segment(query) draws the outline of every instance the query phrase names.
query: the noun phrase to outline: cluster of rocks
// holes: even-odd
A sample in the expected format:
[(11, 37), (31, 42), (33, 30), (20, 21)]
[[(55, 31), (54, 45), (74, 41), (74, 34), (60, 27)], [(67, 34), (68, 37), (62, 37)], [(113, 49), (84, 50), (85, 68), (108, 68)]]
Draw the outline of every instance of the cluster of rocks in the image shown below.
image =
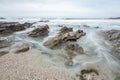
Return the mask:
[[(110, 30), (106, 32), (106, 36), (107, 38), (111, 43), (113, 47), (113, 52), (115, 49), (115, 52), (120, 53), (120, 30)], [(120, 54), (116, 54), (116, 58), (117, 56), (120, 60)], [(115, 54), (114, 55), (115, 57)]]
[(60, 31), (57, 36), (54, 37), (50, 39), (45, 42), (44, 43), (45, 46), (51, 49), (55, 49), (56, 47), (62, 45), (60, 44), (64, 44), (64, 46), (62, 46), (64, 49), (67, 55), (67, 58), (69, 63), (68, 64), (72, 62), (73, 56), (76, 54), (80, 54), (84, 53), (84, 51), (82, 47), (81, 47), (76, 43), (75, 43), (80, 37), (81, 39), (81, 37), (86, 35), (86, 33), (81, 30), (79, 30), (75, 31), (74, 33), (72, 28), (64, 27), (62, 27)]
[(29, 36), (34, 37), (43, 36), (48, 35), (49, 31), (48, 28), (49, 30), (49, 26), (47, 25), (43, 25), (45, 26), (38, 26), (40, 27), (33, 30), (33, 31), (28, 33)]
[(3, 36), (12, 34), (13, 32), (25, 30), (25, 29), (30, 27), (32, 24), (30, 23), (25, 23), (21, 24), (17, 22), (0, 22), (0, 36)]
[(85, 35), (86, 33), (81, 30), (79, 30), (75, 32), (73, 32), (72, 28), (63, 27), (60, 31), (60, 33), (56, 36), (48, 40), (44, 43), (45, 47), (46, 45), (47, 47), (52, 49), (59, 45), (59, 44), (64, 43), (71, 41), (76, 41), (81, 37)]

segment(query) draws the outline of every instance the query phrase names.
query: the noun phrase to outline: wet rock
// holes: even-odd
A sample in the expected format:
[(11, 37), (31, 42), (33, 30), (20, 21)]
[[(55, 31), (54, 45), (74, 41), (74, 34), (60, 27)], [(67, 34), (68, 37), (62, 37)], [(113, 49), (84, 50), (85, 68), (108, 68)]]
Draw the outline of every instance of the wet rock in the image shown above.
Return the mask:
[(4, 17), (0, 17), (0, 19), (6, 19)]
[(91, 27), (87, 25), (83, 25), (83, 27), (89, 28)]
[(93, 27), (97, 29), (101, 27), (97, 26), (95, 27)]
[(67, 56), (68, 61), (67, 65), (72, 65), (73, 62), (72, 61), (73, 57), (77, 54), (83, 54), (84, 52), (83, 48), (81, 47), (76, 43), (70, 43), (72, 44), (67, 44), (64, 49), (65, 49)]
[(0, 56), (2, 56), (8, 53), (8, 51), (0, 51)]
[(49, 29), (48, 31), (49, 27), (50, 26), (46, 25), (44, 26), (43, 26), (39, 28), (37, 28), (31, 32), (28, 33), (29, 36), (34, 37), (43, 36), (48, 35), (49, 31)]
[(60, 31), (60, 33), (65, 34), (63, 33), (73, 32), (73, 28), (63, 27), (62, 27)]
[(56, 37), (54, 38), (47, 40), (49, 41), (44, 42), (44, 46), (46, 46), (51, 49), (52, 49), (58, 45), (59, 43), (60, 45), (61, 39)]
[(26, 43), (22, 45), (17, 49), (19, 50), (16, 50), (16, 53), (25, 52), (29, 50), (30, 48), (29, 49), (29, 44)]
[[(84, 52), (84, 51), (82, 47), (81, 47), (76, 43), (70, 43), (72, 44), (67, 44), (65, 48), (65, 49), (68, 53), (69, 51), (70, 53), (67, 54), (71, 55), (71, 53), (74, 54), (72, 53), (75, 52), (79, 54), (85, 53)], [(71, 52), (70, 51), (73, 51)]]
[(58, 25), (58, 27), (64, 27), (64, 25)]
[(110, 41), (112, 45), (114, 50), (119, 53), (120, 51), (120, 30), (111, 30), (106, 32), (106, 36), (107, 40), (109, 40)]
[(84, 33), (83, 30), (78, 30), (78, 31), (71, 33), (67, 34), (67, 37), (65, 33), (63, 40), (68, 41), (76, 41), (81, 37), (86, 35), (85, 31)]
[(99, 74), (97, 70), (95, 69), (84, 69), (82, 70), (81, 71), (80, 80), (88, 80), (88, 78), (91, 80), (97, 80), (96, 77), (97, 76), (99, 76)]
[(106, 32), (107, 36), (111, 42), (112, 41), (118, 40), (116, 41), (120, 40), (120, 30), (111, 30)]
[(39, 20), (41, 21), (37, 21), (40, 22), (49, 22), (49, 20)]
[(25, 29), (30, 27), (32, 24), (31, 23), (27, 23), (21, 24), (17, 22), (1, 22), (0, 25), (0, 35), (3, 36), (9, 35), (13, 33), (13, 32), (25, 30)]
[[(71, 30), (66, 29), (62, 29), (64, 30), (60, 30), (62, 31), (56, 36), (51, 39), (48, 40), (43, 44), (49, 48), (53, 49), (55, 47), (63, 43), (69, 42), (73, 41), (71, 42), (76, 41), (81, 37), (84, 36), (86, 33), (81, 30), (79, 30), (75, 32), (68, 32), (72, 30), (70, 29)], [(63, 33), (62, 34), (62, 32), (63, 32)]]

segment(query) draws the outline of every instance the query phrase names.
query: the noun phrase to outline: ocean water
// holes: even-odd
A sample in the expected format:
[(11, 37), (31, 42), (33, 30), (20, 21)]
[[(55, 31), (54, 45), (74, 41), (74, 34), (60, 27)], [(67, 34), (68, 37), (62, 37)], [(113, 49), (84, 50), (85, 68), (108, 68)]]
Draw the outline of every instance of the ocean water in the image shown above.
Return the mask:
[[(105, 40), (102, 34), (105, 31), (111, 30), (113, 29), (120, 30), (120, 20), (116, 20), (98, 19), (88, 19), (84, 20), (78, 19), (66, 19), (49, 19), (49, 22), (38, 22), (42, 19), (38, 18), (7, 18), (9, 19), (0, 20), (0, 21), (15, 22), (19, 22), (21, 23), (28, 22), (32, 23), (37, 22), (32, 26), (38, 27), (38, 25), (46, 25), (46, 23), (50, 27), (48, 36), (42, 37), (33, 38), (28, 36), (27, 33), (33, 30), (35, 28), (31, 28), (27, 29), (24, 31), (17, 32), (7, 37), (13, 39), (16, 41), (20, 41), (29, 43), (33, 45), (32, 48), (35, 48), (41, 51), (46, 55), (48, 55), (52, 58), (50, 60), (54, 63), (65, 63), (66, 61), (65, 57), (64, 59), (65, 53), (64, 49), (60, 49), (52, 50), (44, 46), (43, 43), (50, 38), (51, 38), (57, 35), (58, 34), (60, 29), (62, 28), (57, 25), (63, 25), (68, 27), (72, 27), (74, 31), (78, 30), (79, 29), (84, 31), (85, 33), (86, 31), (86, 36), (84, 36), (78, 40), (77, 41), (78, 44), (83, 47), (85, 54), (83, 55), (78, 55), (73, 58), (73, 66), (67, 67), (65, 64), (66, 70), (72, 74), (76, 74), (80, 72), (80, 70), (85, 69), (94, 68), (98, 70), (100, 74), (100, 76), (96, 79), (99, 80), (103, 80), (101, 79), (108, 80), (118, 80), (120, 79), (116, 77), (120, 77), (120, 60), (118, 59), (113, 55), (110, 55), (115, 53), (111, 53), (111, 47), (109, 42)], [(90, 27), (84, 27), (84, 25), (88, 25)]]

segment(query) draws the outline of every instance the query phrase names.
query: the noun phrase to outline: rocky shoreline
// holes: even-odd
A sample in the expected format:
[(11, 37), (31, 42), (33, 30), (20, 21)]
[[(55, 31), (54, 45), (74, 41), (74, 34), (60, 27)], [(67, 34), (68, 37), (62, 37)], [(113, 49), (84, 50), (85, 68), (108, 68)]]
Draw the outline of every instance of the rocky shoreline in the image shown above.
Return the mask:
[[(26, 23), (12, 22), (0, 22), (0, 57), (1, 57), (8, 54), (12, 52), (13, 53), (19, 54), (23, 53), (28, 52), (30, 51), (33, 45), (33, 44), (26, 42), (16, 42), (13, 40), (9, 40), (8, 36), (12, 35), (13, 33), (23, 31), (34, 27), (34, 29), (33, 30), (26, 33), (24, 34), (28, 37), (34, 38), (38, 38), (42, 36), (46, 37), (47, 36), (49, 35), (51, 27), (48, 25), (38, 25), (36, 29), (33, 25), (33, 23), (29, 23), (25, 22)], [(85, 38), (87, 36), (87, 32), (80, 27), (79, 28), (78, 30), (73, 30), (73, 28), (64, 26), (65, 25), (58, 25), (59, 29), (57, 34), (56, 35), (56, 36), (48, 38), (45, 42), (44, 40), (43, 46), (48, 49), (53, 50), (53, 51), (57, 49), (61, 49), (63, 50), (65, 54), (63, 55), (66, 61), (68, 67), (69, 66), (74, 66), (74, 61), (75, 57), (80, 56), (88, 56), (85, 51), (85, 48), (78, 43), (76, 42), (82, 38)], [(109, 42), (111, 47), (114, 54), (111, 55), (113, 55), (120, 60), (120, 30), (110, 30), (102, 33), (105, 36), (101, 36), (108, 42)], [(93, 80), (100, 80), (101, 78), (101, 74), (102, 74), (99, 70), (91, 68), (87, 68), (89, 69), (83, 69), (80, 71), (79, 72), (79, 80), (89, 80), (88, 78), (90, 75), (90, 79)], [(90, 27), (92, 26), (84, 25), (82, 26), (86, 29), (92, 28)], [(99, 29), (98, 25), (97, 27), (94, 27), (94, 29)], [(46, 22), (48, 22), (47, 20)], [(104, 78), (102, 79), (104, 80)], [(56, 80), (58, 80), (57, 78)], [(12, 50), (13, 49), (15, 50)]]

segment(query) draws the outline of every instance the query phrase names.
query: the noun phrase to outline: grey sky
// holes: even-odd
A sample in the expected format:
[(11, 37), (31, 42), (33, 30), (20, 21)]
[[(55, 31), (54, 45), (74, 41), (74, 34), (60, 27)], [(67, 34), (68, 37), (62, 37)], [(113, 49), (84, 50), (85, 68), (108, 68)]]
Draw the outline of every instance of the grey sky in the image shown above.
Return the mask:
[(119, 11), (120, 5), (120, 0), (0, 0), (0, 16), (33, 16), (50, 17), (80, 17), (84, 18), (83, 17), (87, 18), (96, 17), (102, 17), (100, 18), (107, 17), (115, 17), (120, 16), (120, 9)]

